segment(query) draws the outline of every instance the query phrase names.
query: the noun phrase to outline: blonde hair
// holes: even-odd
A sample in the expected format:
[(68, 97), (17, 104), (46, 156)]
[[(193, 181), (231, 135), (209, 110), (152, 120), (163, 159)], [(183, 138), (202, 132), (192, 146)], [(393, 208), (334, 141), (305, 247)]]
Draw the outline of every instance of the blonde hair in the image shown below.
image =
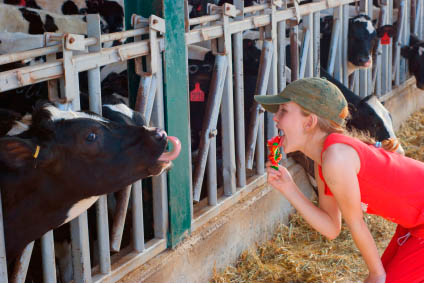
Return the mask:
[[(372, 138), (368, 132), (355, 129), (347, 130), (345, 126), (339, 125), (332, 121), (321, 117), (317, 115), (318, 120), (317, 124), (320, 129), (325, 132), (329, 134), (334, 133), (338, 133), (355, 138), (367, 144), (374, 145), (377, 141), (373, 138)], [(381, 147), (387, 151), (391, 152), (395, 152), (400, 145), (396, 138), (389, 138), (381, 141)], [(313, 113), (301, 107), (303, 116), (307, 116)], [(348, 109), (343, 115), (345, 120), (350, 117)]]

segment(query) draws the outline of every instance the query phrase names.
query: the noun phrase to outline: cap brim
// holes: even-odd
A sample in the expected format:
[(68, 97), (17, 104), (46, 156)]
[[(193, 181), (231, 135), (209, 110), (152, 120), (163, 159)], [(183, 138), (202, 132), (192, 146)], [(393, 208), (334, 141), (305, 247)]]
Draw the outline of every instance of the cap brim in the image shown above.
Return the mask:
[(287, 103), (291, 100), (283, 97), (279, 95), (255, 95), (254, 98), (257, 103), (261, 104), (263, 108), (267, 111), (274, 113), (278, 111), (280, 103), (281, 104)]

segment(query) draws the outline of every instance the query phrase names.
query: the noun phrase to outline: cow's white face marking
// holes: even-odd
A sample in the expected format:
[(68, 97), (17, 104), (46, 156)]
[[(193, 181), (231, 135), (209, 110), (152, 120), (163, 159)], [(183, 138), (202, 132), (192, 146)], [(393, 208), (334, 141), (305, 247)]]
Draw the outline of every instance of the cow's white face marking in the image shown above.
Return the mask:
[(66, 111), (59, 110), (59, 109), (53, 106), (49, 106), (45, 108), (51, 113), (51, 120), (53, 121), (65, 119), (64, 120), (76, 119), (81, 118), (87, 118), (92, 119), (103, 122), (109, 122), (101, 117), (82, 112), (75, 112), (70, 110)]
[(376, 112), (378, 116), (380, 116), (383, 120), (385, 127), (389, 133), (390, 137), (392, 138), (396, 138), (393, 128), (393, 124), (390, 115), (389, 111), (383, 106), (376, 96), (372, 96), (367, 102), (368, 105)]
[(103, 106), (105, 107), (108, 107), (110, 110), (118, 112), (123, 114), (128, 117), (132, 119), (135, 112), (126, 105), (121, 103), (122, 104), (112, 105), (109, 104)]
[(424, 47), (420, 46), (418, 50), (419, 57), (420, 55), (421, 57), (424, 53)]
[(362, 22), (367, 24), (367, 27), (366, 28), (370, 35), (371, 34), (375, 32), (375, 29), (371, 21), (363, 17), (361, 17), (356, 19), (355, 18), (354, 22)]
[(15, 136), (20, 134), (28, 130), (29, 129), (28, 125), (25, 124), (19, 121), (15, 121), (15, 124), (9, 131), (6, 135), (9, 136)]
[(76, 217), (77, 217), (86, 210), (90, 207), (98, 200), (99, 196), (94, 196), (82, 200), (73, 205), (71, 209), (68, 211), (66, 220), (61, 224), (64, 224), (72, 220)]

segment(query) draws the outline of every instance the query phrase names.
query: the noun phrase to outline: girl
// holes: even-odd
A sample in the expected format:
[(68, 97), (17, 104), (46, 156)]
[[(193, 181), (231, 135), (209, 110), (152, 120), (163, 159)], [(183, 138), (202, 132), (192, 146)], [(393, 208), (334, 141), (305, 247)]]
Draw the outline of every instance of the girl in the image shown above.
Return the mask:
[[(350, 136), (343, 127), (348, 113), (347, 103), (341, 91), (333, 84), (322, 78), (308, 78), (295, 81), (286, 87), (280, 94), (273, 96), (255, 96), (255, 100), (268, 111), (275, 113), (273, 120), (283, 133), (280, 144), (286, 153), (301, 151), (315, 162), (315, 176), (318, 185), (319, 207), (316, 206), (302, 194), (292, 179), (287, 169), (280, 165), (276, 171), (267, 162), (268, 183), (281, 192), (291, 203), (311, 226), (331, 240), (336, 238), (340, 232), (342, 215), (350, 230), (354, 241), (360, 251), (369, 270), (368, 282), (424, 282), (424, 163), (403, 156), (389, 151), (393, 147), (393, 143), (373, 143), (368, 139), (357, 139)], [(380, 259), (375, 243), (363, 219), (363, 212), (379, 215), (398, 224), (397, 231)]]

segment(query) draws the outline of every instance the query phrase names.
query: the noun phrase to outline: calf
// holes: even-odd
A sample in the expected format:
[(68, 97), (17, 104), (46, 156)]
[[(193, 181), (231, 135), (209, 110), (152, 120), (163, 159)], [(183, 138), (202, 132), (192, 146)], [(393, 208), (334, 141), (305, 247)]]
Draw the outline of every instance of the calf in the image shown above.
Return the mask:
[(410, 42), (409, 46), (402, 47), (401, 51), (401, 55), (407, 59), (409, 64), (409, 71), (416, 79), (416, 84), (419, 89), (424, 90), (424, 40), (419, 40), (416, 36), (412, 35), (410, 37)]
[[(123, 188), (139, 179), (158, 174), (169, 168), (179, 152), (178, 142), (175, 138), (167, 137), (165, 131), (144, 126), (122, 125), (92, 114), (77, 112), (63, 112), (50, 105), (42, 105), (36, 107), (32, 117), (32, 123), (28, 130), (21, 133), (17, 136), (8, 136), (0, 138), (0, 185), (4, 207), (4, 226), (8, 260), (14, 259), (29, 242), (42, 236), (45, 232), (69, 221), (91, 206), (99, 196)], [(176, 146), (174, 152), (164, 153), (168, 139)], [(135, 118), (143, 125), (142, 117)]]

